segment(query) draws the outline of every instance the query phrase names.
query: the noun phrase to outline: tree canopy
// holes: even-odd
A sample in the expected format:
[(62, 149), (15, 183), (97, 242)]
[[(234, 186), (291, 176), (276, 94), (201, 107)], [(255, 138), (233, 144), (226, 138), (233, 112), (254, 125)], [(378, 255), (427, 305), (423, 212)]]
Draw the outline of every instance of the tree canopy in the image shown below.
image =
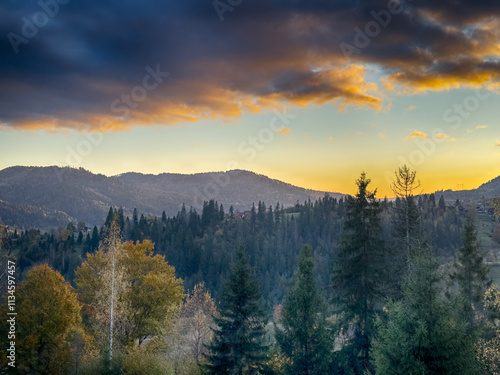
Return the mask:
[[(69, 336), (70, 332), (77, 329), (81, 321), (79, 304), (76, 293), (70, 284), (66, 282), (59, 272), (53, 270), (45, 264), (34, 268), (29, 272), (26, 279), (20, 283), (16, 289), (16, 332), (15, 343), (17, 350), (16, 370), (21, 374), (66, 374), (71, 365), (71, 360)], [(7, 370), (6, 351), (11, 342), (4, 333), (9, 332), (7, 318), (7, 303), (0, 306), (1, 318), (0, 327), (2, 334), (0, 338), (0, 368)]]

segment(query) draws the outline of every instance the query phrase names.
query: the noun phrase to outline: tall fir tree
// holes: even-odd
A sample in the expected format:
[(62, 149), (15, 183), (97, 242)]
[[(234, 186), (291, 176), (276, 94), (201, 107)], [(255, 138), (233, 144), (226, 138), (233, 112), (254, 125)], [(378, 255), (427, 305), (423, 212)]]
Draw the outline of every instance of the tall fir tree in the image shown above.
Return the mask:
[(289, 375), (320, 375), (329, 373), (329, 368), (331, 356), (332, 340), (327, 329), (326, 312), (326, 305), (324, 299), (316, 285), (312, 249), (310, 245), (304, 245), (299, 261), (297, 275), (294, 283), (284, 301), (281, 316), (281, 327), (277, 327), (276, 338), (280, 349), (286, 358), (285, 373)]
[(113, 207), (110, 207), (107, 217), (104, 224), (105, 227), (110, 228), (113, 221), (115, 212), (114, 213)]
[(375, 328), (375, 318), (384, 296), (384, 287), (386, 276), (384, 260), (385, 254), (384, 243), (381, 237), (381, 210), (379, 202), (375, 198), (376, 191), (372, 192), (366, 190), (371, 181), (364, 172), (357, 181), (358, 191), (355, 197), (348, 197), (346, 203), (346, 220), (344, 224), (344, 232), (340, 249), (336, 259), (333, 277), (333, 284), (335, 296), (335, 302), (343, 313), (343, 323), (345, 327), (350, 326), (354, 327), (354, 337), (350, 339), (348, 345), (343, 349), (349, 357), (349, 363), (350, 370), (357, 374), (363, 374), (366, 370), (371, 371), (373, 367), (370, 360), (370, 347)]
[(420, 250), (412, 262), (411, 270), (404, 283), (403, 288), (404, 295), (402, 300), (388, 303), (385, 309), (387, 313), (387, 320), (379, 319), (377, 323), (379, 329), (378, 338), (374, 341), (372, 353), (377, 373), (384, 374), (401, 374), (410, 375), (433, 374), (458, 374), (465, 375), (480, 374), (481, 369), (476, 357), (475, 343), (471, 336), (467, 334), (466, 322), (456, 319), (454, 312), (454, 303), (440, 297), (440, 283), (443, 277), (438, 271), (438, 264), (433, 257), (431, 250), (428, 246)]
[(436, 207), (435, 198), (435, 196), (433, 192), (432, 194), (430, 194), (427, 201), (428, 207), (428, 208), (432, 209)]
[(398, 210), (396, 222), (396, 228), (398, 236), (404, 238), (404, 245), (406, 253), (407, 262), (410, 261), (412, 242), (411, 240), (413, 235), (417, 228), (417, 224), (419, 216), (418, 209), (414, 201), (414, 191), (420, 187), (420, 181), (416, 180), (416, 171), (411, 169), (406, 164), (399, 167), (395, 174), (395, 179), (390, 187), (397, 197), (401, 198), (402, 202), (401, 208)]
[(99, 246), (100, 238), (99, 232), (97, 228), (97, 226), (94, 226), (92, 233), (91, 242), (91, 251), (93, 252), (97, 250)]
[(446, 210), (446, 205), (443, 195), (441, 195), (441, 196), (438, 203), (438, 207), (441, 213), (444, 213)]
[(207, 374), (232, 374), (243, 375), (258, 374), (261, 367), (266, 358), (267, 348), (265, 337), (265, 328), (266, 320), (262, 305), (261, 293), (255, 274), (249, 263), (248, 257), (243, 247), (237, 249), (236, 260), (228, 274), (221, 303), (218, 309), (218, 315), (214, 317), (215, 324), (213, 341), (208, 347), (209, 352), (206, 356), (208, 364), (203, 366)]
[(462, 310), (463, 318), (467, 321), (469, 332), (475, 328), (475, 322), (476, 312), (482, 309), (482, 301), (484, 294), (491, 283), (488, 278), (489, 268), (484, 262), (481, 253), (481, 248), (477, 238), (477, 232), (474, 225), (473, 220), (469, 217), (465, 223), (463, 237), (463, 246), (459, 248), (457, 258), (452, 275), (452, 279), (456, 281), (458, 285), (460, 296), (462, 300)]

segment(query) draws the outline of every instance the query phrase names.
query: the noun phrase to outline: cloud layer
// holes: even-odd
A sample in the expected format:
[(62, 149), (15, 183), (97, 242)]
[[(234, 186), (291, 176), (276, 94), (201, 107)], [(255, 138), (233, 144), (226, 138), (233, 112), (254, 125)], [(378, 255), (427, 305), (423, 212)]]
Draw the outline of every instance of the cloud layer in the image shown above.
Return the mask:
[[(444, 1), (350, 1), (346, 0), (295, 2), (280, 0), (244, 1), (223, 13), (223, 22), (211, 1), (189, 0), (180, 2), (84, 1), (43, 0), (39, 2), (3, 2), (0, 6), (0, 69), (0, 126), (4, 129), (44, 129), (51, 131), (66, 129), (111, 131), (128, 129), (132, 126), (156, 126), (193, 122), (209, 118), (233, 118), (261, 111), (283, 102), (298, 106), (334, 104), (344, 111), (350, 106), (380, 111), (385, 107), (386, 90), (407, 94), (433, 90), (447, 90), (464, 86), (494, 85), (500, 77), (499, 15), (500, 3), (494, 0)], [(367, 67), (370, 63), (379, 66), (385, 77), (382, 82), (369, 82)]]

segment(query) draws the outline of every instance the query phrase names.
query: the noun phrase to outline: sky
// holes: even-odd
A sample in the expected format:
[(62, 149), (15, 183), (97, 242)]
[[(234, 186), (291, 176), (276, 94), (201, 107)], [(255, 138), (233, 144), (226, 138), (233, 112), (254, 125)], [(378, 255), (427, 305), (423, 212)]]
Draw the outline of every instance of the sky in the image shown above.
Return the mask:
[(379, 196), (391, 196), (390, 183), (397, 168), (404, 163), (416, 171), (426, 194), (439, 189), (472, 189), (500, 175), (500, 3), (496, 0), (397, 0), (383, 1), (323, 0), (293, 1), (271, 0), (98, 1), (52, 0), (29, 1), (5, 0), (0, 5), (0, 169), (15, 165), (72, 166), (111, 176), (130, 171), (146, 173), (189, 173), (245, 169), (306, 188), (354, 194), (356, 178), (365, 170)]

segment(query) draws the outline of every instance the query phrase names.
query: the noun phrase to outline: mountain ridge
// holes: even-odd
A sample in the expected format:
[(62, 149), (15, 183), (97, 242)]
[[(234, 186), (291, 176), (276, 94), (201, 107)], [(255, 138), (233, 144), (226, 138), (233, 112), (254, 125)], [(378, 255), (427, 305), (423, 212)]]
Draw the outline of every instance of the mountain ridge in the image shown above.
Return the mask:
[(188, 207), (200, 210), (204, 201), (214, 199), (225, 206), (226, 212), (231, 204), (237, 212), (250, 209), (252, 204), (261, 201), (274, 205), (279, 202), (285, 206), (290, 206), (308, 199), (315, 200), (327, 194), (339, 198), (345, 195), (340, 193), (319, 191), (298, 187), (291, 184), (246, 170), (233, 170), (225, 172), (207, 172), (191, 174), (170, 173), (148, 174), (137, 172), (128, 172), (112, 176), (96, 174), (82, 168), (59, 167), (13, 166), (0, 170), (0, 218), (5, 224), (25, 228), (37, 225), (45, 221), (53, 227), (55, 222), (65, 226), (69, 220), (85, 222), (89, 225), (101, 225), (110, 207), (123, 207), (125, 214), (131, 215), (133, 208), (147, 215), (161, 215), (163, 210), (170, 216), (176, 215), (183, 203)]
[[(184, 203), (187, 208), (201, 209), (204, 201), (213, 199), (224, 205), (226, 212), (231, 204), (236, 212), (250, 209), (252, 204), (261, 201), (274, 206), (278, 202), (286, 207), (291, 206), (309, 199), (315, 200), (328, 194), (339, 199), (349, 194), (320, 191), (300, 187), (250, 171), (238, 169), (229, 171), (205, 172), (188, 174), (165, 172), (157, 174), (147, 174), (139, 172), (129, 172), (108, 176), (81, 168), (50, 166), (45, 167), (31, 166), (11, 166), (0, 171), (0, 219), (5, 224), (22, 228), (36, 227), (45, 230), (58, 226), (65, 226), (68, 221), (83, 221), (88, 225), (102, 225), (110, 206), (123, 208), (125, 214), (130, 216), (135, 208), (142, 214), (159, 216), (164, 210), (168, 216), (175, 216)], [(436, 197), (443, 195), (446, 201), (453, 201), (457, 199), (466, 204), (474, 204), (480, 200), (500, 196), (500, 176), (480, 185), (477, 189), (436, 191)]]
[(463, 190), (440, 190), (435, 192), (436, 196), (443, 195), (444, 199), (448, 201), (457, 200), (467, 204), (472, 204), (472, 203), (481, 201), (485, 198), (487, 200), (496, 197), (500, 197), (500, 175), (482, 184), (475, 189)]

